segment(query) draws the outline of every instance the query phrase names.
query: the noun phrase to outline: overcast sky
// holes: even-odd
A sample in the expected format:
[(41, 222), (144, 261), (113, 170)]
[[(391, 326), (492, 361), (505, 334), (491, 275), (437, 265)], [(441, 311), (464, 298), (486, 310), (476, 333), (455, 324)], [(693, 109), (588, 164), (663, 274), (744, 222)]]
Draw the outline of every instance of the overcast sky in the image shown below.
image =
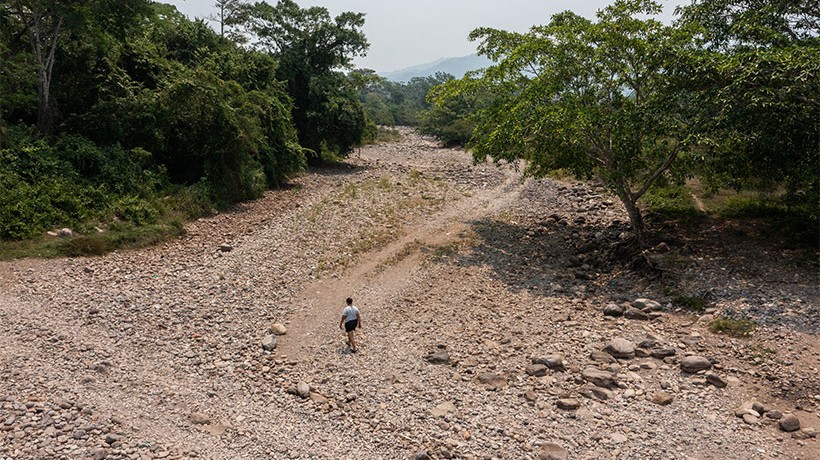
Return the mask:
[[(475, 53), (477, 43), (468, 41), (468, 34), (474, 29), (480, 27), (491, 27), (511, 31), (525, 31), (534, 25), (547, 23), (552, 14), (566, 10), (571, 10), (580, 15), (593, 18), (596, 11), (610, 4), (609, 0), (369, 0), (296, 0), (301, 7), (320, 6), (327, 8), (333, 16), (345, 11), (365, 13), (364, 32), (370, 44), (367, 56), (353, 61), (356, 66), (386, 72), (450, 57), (459, 57)], [(176, 5), (180, 11), (190, 17), (204, 18), (215, 11), (214, 0), (159, 0)], [(690, 3), (686, 0), (658, 0), (665, 8), (662, 18), (665, 22), (671, 22), (675, 5)], [(276, 0), (267, 0), (274, 5)]]

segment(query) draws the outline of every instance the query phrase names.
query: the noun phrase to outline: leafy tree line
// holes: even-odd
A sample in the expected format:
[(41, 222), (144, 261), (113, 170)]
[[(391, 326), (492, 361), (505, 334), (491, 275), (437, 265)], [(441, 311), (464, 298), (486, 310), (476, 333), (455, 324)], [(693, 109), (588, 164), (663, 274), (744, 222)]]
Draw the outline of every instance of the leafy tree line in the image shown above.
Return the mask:
[(304, 170), (309, 160), (344, 156), (363, 139), (370, 122), (359, 99), (358, 84), (342, 72), (354, 56), (364, 53), (368, 45), (361, 28), (364, 15), (346, 12), (334, 18), (323, 8), (301, 8), (291, 0), (276, 3), (217, 0), (215, 7), (220, 22), (217, 32), (200, 20), (190, 21), (170, 5), (144, 0), (10, 0), (0, 5), (0, 239), (26, 239), (63, 224), (88, 230), (93, 223), (117, 222), (149, 226), (176, 209), (192, 215), (253, 198)]
[(662, 7), (651, 0), (617, 0), (590, 20), (567, 11), (553, 16), (549, 22), (522, 34), (483, 27), (472, 32), (471, 39), (479, 41), (479, 52), (497, 63), (490, 68), (438, 86), (428, 95), (442, 117), (441, 128), (459, 122), (470, 128), (469, 144), (477, 161), (526, 159), (528, 174), (539, 178), (562, 168), (580, 177), (597, 178), (622, 200), (638, 242), (646, 242), (645, 227), (639, 201), (656, 184), (680, 183), (693, 174), (705, 178), (712, 187), (756, 188), (782, 193), (785, 204), (805, 211), (817, 226), (820, 162), (820, 7), (808, 0), (698, 0), (678, 10), (679, 20), (668, 26), (655, 19)]
[(357, 70), (351, 75), (360, 82), (360, 99), (368, 115), (376, 124), (386, 126), (409, 126), (416, 127), (423, 133), (439, 137), (446, 145), (464, 144), (469, 138), (472, 129), (470, 125), (464, 122), (464, 114), (470, 111), (470, 107), (453, 102), (437, 107), (432, 105), (427, 96), (433, 88), (453, 80), (454, 76), (442, 72), (426, 77), (415, 77), (407, 82), (393, 82), (377, 75), (371, 70)]

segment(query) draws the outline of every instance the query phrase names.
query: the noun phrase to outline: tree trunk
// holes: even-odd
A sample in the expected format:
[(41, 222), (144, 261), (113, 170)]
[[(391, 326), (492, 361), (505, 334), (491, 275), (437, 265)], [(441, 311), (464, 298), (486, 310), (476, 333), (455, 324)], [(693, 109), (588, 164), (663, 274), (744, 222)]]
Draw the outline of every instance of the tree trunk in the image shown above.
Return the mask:
[(645, 231), (641, 212), (634, 201), (622, 199), (630, 219), (630, 223), (637, 240), (641, 247), (646, 246)]
[(645, 230), (641, 212), (637, 205), (637, 198), (635, 198), (625, 179), (623, 179), (620, 188), (617, 194), (627, 211), (632, 229), (640, 246), (646, 247)]
[(38, 95), (38, 103), (37, 128), (38, 132), (45, 135), (50, 133), (52, 126), (52, 118), (50, 103), (50, 75), (42, 65), (41, 65), (38, 71), (38, 81), (37, 85)]
[(41, 134), (49, 134), (53, 125), (53, 119), (52, 104), (50, 100), (50, 88), (56, 51), (63, 24), (63, 18), (55, 16), (53, 12), (43, 11), (24, 5), (19, 1), (15, 4), (16, 8), (15, 13), (26, 29), (32, 51), (38, 65), (37, 78), (38, 107), (37, 128)]

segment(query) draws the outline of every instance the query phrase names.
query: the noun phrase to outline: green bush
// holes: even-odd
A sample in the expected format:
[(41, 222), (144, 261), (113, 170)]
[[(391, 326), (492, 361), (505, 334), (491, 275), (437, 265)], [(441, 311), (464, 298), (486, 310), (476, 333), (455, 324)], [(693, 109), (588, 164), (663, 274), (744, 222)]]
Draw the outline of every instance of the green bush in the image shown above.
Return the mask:
[(723, 317), (720, 317), (713, 320), (709, 325), (709, 330), (714, 333), (719, 333), (739, 338), (743, 338), (751, 336), (756, 328), (756, 324), (752, 321), (735, 319)]
[(649, 210), (670, 216), (689, 215), (697, 214), (694, 201), (686, 186), (681, 184), (679, 185), (656, 186), (649, 189), (644, 197), (641, 199), (643, 203)]
[(0, 150), (0, 240), (16, 240), (28, 238), (58, 227), (90, 228), (89, 222), (102, 219), (109, 213), (126, 220), (143, 224), (155, 222), (161, 213), (150, 202), (150, 198), (167, 185), (161, 169), (145, 171), (141, 165), (148, 153), (137, 149), (127, 151), (118, 146), (100, 147), (84, 137), (75, 135), (59, 137), (52, 146), (44, 140), (18, 131), (10, 141), (9, 148)]
[(677, 306), (686, 310), (698, 312), (703, 312), (708, 308), (709, 304), (707, 300), (700, 296), (693, 296), (679, 295), (672, 299), (673, 304)]
[(133, 196), (125, 196), (120, 198), (114, 203), (112, 211), (116, 217), (124, 221), (129, 222), (135, 225), (146, 225), (156, 223), (161, 213), (153, 204), (146, 200)]

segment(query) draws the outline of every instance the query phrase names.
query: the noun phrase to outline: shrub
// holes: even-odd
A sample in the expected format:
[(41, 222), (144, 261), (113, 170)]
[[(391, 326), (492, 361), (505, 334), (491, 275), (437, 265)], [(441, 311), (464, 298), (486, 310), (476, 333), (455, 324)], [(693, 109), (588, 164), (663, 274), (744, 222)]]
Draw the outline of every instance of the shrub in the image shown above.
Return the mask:
[(141, 199), (135, 196), (126, 196), (119, 199), (114, 203), (112, 211), (117, 218), (136, 225), (144, 225), (156, 223), (160, 215), (160, 211), (151, 203), (145, 199)]
[(713, 320), (709, 325), (709, 330), (714, 333), (719, 333), (739, 338), (750, 337), (756, 328), (756, 324), (752, 321), (735, 319), (724, 317), (720, 317)]
[(708, 304), (707, 300), (702, 297), (698, 296), (689, 296), (681, 295), (673, 298), (672, 300), (673, 304), (686, 310), (698, 312), (703, 312), (708, 308)]

